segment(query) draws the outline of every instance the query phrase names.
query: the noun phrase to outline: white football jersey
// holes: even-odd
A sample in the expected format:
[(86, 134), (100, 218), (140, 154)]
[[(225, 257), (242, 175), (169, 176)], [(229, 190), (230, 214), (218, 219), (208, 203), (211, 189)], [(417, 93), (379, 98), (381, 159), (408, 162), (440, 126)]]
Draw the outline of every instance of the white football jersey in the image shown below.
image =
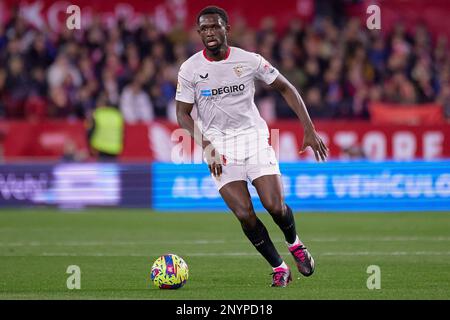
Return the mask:
[(269, 132), (266, 122), (262, 119), (254, 102), (255, 87), (254, 80), (259, 79), (270, 85), (277, 77), (280, 72), (261, 56), (255, 53), (249, 52), (236, 47), (230, 47), (225, 59), (218, 61), (208, 60), (204, 50), (195, 54), (182, 64), (179, 71), (176, 95), (176, 100), (187, 103), (193, 103), (197, 113), (197, 124), (203, 135), (211, 141), (214, 146), (221, 154), (230, 159), (241, 160), (247, 158), (268, 145)]

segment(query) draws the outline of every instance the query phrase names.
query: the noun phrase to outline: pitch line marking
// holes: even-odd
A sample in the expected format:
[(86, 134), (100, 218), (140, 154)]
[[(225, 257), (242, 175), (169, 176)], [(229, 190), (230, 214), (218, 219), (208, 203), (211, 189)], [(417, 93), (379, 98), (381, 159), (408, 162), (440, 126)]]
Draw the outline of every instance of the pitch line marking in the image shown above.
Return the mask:
[[(450, 251), (437, 252), (435, 251), (417, 251), (413, 252), (401, 251), (384, 252), (370, 251), (361, 251), (359, 252), (328, 252), (316, 253), (315, 256), (409, 256), (413, 255), (438, 256), (445, 256), (450, 255)], [(5, 257), (34, 257), (38, 256), (43, 257), (63, 257), (67, 256), (90, 257), (148, 257), (160, 255), (162, 253), (148, 253), (144, 254), (140, 253), (118, 254), (102, 253), (85, 253), (81, 254), (77, 253), (55, 252), (44, 252), (40, 254), (32, 254), (28, 255), (24, 254), (5, 254), (0, 256)], [(259, 256), (259, 252), (225, 252), (221, 253), (217, 252), (198, 252), (194, 253), (180, 253), (181, 256), (192, 257), (222, 256)]]
[[(0, 242), (0, 247), (16, 247), (27, 246), (31, 247), (48, 246), (100, 246), (105, 245), (109, 246), (113, 245), (124, 246), (166, 244), (170, 245), (175, 244), (203, 245), (214, 244), (241, 243), (247, 243), (247, 240), (223, 240), (225, 239), (217, 240), (200, 239), (198, 240), (156, 241), (75, 241), (49, 242), (32, 241), (26, 242)], [(376, 237), (334, 238), (311, 238), (306, 241), (311, 242), (348, 242), (381, 241), (385, 242), (404, 241), (418, 241), (441, 242), (450, 241), (450, 237), (438, 236), (440, 237)], [(278, 243), (284, 243), (284, 239), (274, 239), (273, 242)]]

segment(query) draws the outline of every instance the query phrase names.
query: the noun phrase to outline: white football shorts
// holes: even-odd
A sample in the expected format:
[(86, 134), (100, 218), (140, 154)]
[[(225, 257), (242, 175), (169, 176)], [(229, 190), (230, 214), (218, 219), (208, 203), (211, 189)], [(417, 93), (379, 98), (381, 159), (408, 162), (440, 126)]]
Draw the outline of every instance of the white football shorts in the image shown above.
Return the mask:
[(215, 177), (211, 174), (212, 178), (215, 182), (217, 189), (220, 190), (225, 185), (233, 181), (245, 181), (249, 180), (251, 182), (257, 178), (266, 175), (275, 175), (273, 174), (281, 175), (278, 162), (273, 148), (270, 145), (258, 151), (255, 155), (251, 156), (244, 160), (240, 161), (230, 161), (225, 158), (225, 164), (222, 165), (222, 173), (219, 177)]

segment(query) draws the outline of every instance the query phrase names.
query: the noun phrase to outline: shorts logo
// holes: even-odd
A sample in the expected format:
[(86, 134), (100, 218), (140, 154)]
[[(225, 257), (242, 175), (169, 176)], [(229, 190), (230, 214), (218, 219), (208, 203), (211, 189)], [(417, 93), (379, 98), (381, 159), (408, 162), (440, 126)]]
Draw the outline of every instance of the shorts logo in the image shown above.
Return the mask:
[(238, 65), (234, 67), (233, 68), (233, 69), (236, 75), (239, 77), (242, 75), (243, 71), (243, 67), (242, 65)]

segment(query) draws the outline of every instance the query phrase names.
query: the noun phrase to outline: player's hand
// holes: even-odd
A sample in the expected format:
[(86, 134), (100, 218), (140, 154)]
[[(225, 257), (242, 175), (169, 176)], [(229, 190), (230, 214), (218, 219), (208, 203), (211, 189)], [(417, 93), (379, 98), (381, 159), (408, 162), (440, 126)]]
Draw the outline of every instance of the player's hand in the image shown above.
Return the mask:
[(328, 149), (325, 145), (320, 137), (315, 130), (307, 130), (309, 131), (305, 131), (304, 135), (303, 144), (301, 148), (300, 153), (304, 152), (308, 146), (311, 147), (314, 153), (316, 160), (317, 161), (321, 161), (319, 160), (325, 161), (328, 156)]
[(214, 177), (219, 177), (222, 173), (222, 156), (216, 150), (212, 144), (210, 144), (204, 149), (204, 153), (206, 161), (208, 165), (208, 167), (211, 173)]

